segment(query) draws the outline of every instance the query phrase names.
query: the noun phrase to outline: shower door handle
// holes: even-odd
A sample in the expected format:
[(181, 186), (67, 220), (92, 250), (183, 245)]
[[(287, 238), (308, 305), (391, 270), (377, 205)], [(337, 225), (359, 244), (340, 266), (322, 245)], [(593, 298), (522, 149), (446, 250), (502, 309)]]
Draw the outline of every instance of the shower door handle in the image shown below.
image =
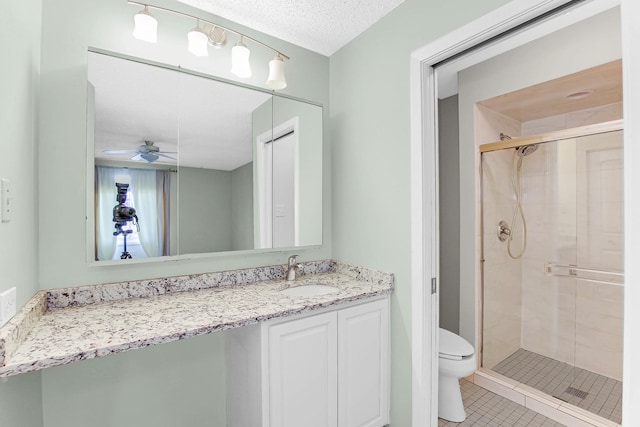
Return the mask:
[(573, 264), (563, 265), (565, 264), (549, 263), (545, 263), (545, 275), (555, 277), (560, 277), (576, 279), (589, 282), (620, 286), (624, 286), (624, 272), (621, 271), (600, 269), (596, 268), (584, 267)]

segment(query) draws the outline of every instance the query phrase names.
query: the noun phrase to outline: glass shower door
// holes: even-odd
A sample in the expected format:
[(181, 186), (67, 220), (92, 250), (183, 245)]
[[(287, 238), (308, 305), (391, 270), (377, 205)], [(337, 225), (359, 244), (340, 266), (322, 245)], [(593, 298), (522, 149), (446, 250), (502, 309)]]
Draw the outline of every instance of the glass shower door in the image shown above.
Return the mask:
[(622, 203), (622, 132), (616, 131), (537, 144), (537, 149), (521, 150), (521, 154), (512, 148), (482, 153), (483, 287), (482, 366), (573, 405), (620, 423), (621, 404), (623, 256)]
[(561, 397), (572, 404), (617, 422), (621, 422), (623, 315), (623, 237), (623, 158), (622, 131), (581, 137), (576, 146), (576, 269), (569, 270), (569, 274), (575, 276), (576, 299), (575, 304), (575, 359), (574, 380)]

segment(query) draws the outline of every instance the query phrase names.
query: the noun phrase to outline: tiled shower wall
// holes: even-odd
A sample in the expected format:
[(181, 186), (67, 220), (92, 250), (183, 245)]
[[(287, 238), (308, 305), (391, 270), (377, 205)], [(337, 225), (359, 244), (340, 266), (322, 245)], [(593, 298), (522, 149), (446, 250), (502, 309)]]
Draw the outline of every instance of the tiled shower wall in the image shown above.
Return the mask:
[[(504, 150), (485, 154), (483, 160), (484, 273), (483, 366), (490, 368), (516, 350), (522, 348), (617, 379), (621, 378), (622, 342), (622, 287), (545, 276), (544, 263), (553, 262), (594, 267), (594, 254), (608, 253), (595, 250), (587, 232), (589, 219), (595, 214), (603, 216), (602, 206), (589, 206), (584, 190), (592, 178), (576, 178), (577, 169), (584, 168), (574, 141), (541, 145), (538, 150), (523, 160), (522, 173), (523, 206), (527, 223), (528, 239), (525, 255), (519, 260), (509, 259), (505, 243), (499, 242), (496, 236), (497, 223), (502, 218), (511, 225), (515, 199), (510, 177), (514, 150)], [(619, 103), (602, 107), (525, 123), (521, 127), (521, 133), (527, 135), (619, 119), (621, 111)], [(622, 234), (622, 214), (615, 214), (622, 205), (622, 186), (614, 182), (621, 172), (613, 163), (612, 170), (603, 176), (611, 181), (607, 185), (607, 228)], [(489, 130), (491, 123), (504, 123), (505, 119), (488, 111), (480, 110), (483, 137), (490, 133), (498, 136), (502, 129)], [(599, 267), (622, 270), (620, 254), (611, 253), (600, 258), (610, 258)], [(519, 222), (514, 230), (513, 252), (519, 252), (523, 226)]]
[(497, 236), (498, 221), (503, 220), (510, 224), (514, 201), (509, 177), (513, 150), (504, 150), (483, 154), (483, 177), (484, 225), (483, 229), (484, 257), (483, 309), (484, 313), (483, 325), (483, 366), (490, 368), (521, 348), (522, 298), (522, 260), (512, 260), (507, 254), (506, 243), (500, 242)]
[[(484, 276), (482, 310), (485, 314), (480, 323), (482, 327), (482, 354), (483, 366), (492, 367), (521, 347), (521, 335), (522, 289), (521, 282), (522, 272), (520, 260), (514, 261), (508, 257), (504, 244), (497, 239), (496, 231), (500, 219), (511, 222), (510, 216), (513, 208), (513, 194), (509, 181), (512, 150), (503, 150), (485, 154), (482, 160), (483, 182), (478, 190), (483, 192), (477, 210), (479, 219), (484, 216), (484, 226), (478, 228), (484, 234), (477, 239), (483, 241), (483, 256), (482, 271), (476, 277)], [(477, 104), (475, 118), (475, 137), (477, 145), (499, 141), (500, 133), (515, 137), (520, 135), (521, 123)]]

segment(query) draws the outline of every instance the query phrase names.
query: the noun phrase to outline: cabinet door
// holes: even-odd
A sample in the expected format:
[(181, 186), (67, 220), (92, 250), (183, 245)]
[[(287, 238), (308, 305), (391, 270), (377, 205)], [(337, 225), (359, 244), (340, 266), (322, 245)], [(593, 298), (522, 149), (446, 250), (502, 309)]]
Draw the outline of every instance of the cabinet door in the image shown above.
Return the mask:
[(379, 427), (389, 423), (389, 314), (388, 299), (384, 299), (338, 311), (338, 427)]
[(265, 425), (272, 427), (335, 427), (337, 423), (337, 316), (335, 311), (293, 321), (273, 325), (268, 328), (268, 401), (265, 406)]

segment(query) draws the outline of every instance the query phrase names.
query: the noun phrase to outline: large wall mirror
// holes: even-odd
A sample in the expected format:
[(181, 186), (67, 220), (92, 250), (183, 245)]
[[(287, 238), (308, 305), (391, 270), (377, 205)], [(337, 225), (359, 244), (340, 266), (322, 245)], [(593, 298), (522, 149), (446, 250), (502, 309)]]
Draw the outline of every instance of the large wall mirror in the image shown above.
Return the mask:
[(89, 258), (98, 261), (157, 257), (244, 250), (284, 248), (321, 245), (322, 238), (322, 107), (313, 104), (171, 68), (95, 52), (88, 52), (88, 151), (95, 164), (89, 166), (89, 196), (88, 211), (89, 224), (93, 223), (93, 233), (89, 232)]

